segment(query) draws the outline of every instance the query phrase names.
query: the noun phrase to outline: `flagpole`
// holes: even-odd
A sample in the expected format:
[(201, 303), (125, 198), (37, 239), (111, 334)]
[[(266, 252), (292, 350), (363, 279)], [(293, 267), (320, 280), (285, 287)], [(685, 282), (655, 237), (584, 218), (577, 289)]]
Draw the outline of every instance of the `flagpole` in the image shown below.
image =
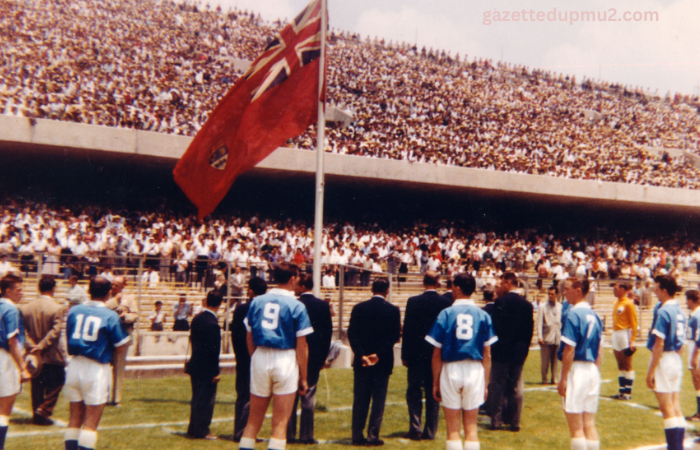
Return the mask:
[(325, 128), (325, 112), (322, 97), (325, 80), (325, 53), (327, 22), (327, 5), (326, 0), (321, 0), (321, 45), (319, 79), (319, 96), (317, 134), (317, 155), (316, 178), (316, 202), (314, 228), (314, 248), (313, 271), (313, 283), (314, 281), (313, 293), (316, 297), (320, 297), (321, 279), (321, 254), (323, 223), (324, 189), (324, 166)]

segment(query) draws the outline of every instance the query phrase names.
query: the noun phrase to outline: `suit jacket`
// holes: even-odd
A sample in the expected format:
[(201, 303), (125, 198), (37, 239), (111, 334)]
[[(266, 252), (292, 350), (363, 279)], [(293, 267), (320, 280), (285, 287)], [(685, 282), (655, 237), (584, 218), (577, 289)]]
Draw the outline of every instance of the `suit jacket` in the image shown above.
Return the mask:
[(496, 362), (523, 364), (527, 358), (534, 328), (533, 305), (523, 297), (515, 292), (511, 292), (495, 299), (492, 317), (494, 330), (499, 340), (492, 345), (492, 360)]
[(434, 347), (424, 339), (442, 310), (450, 306), (452, 302), (434, 290), (427, 290), (422, 294), (409, 298), (406, 305), (403, 332), (403, 337), (401, 355), (402, 360), (406, 362), (408, 367), (430, 367)]
[[(249, 388), (250, 370), (251, 358), (248, 351), (246, 340), (247, 331), (244, 324), (244, 320), (251, 304), (249, 303), (240, 303), (235, 307), (233, 317), (231, 324), (231, 336), (234, 354), (236, 359), (236, 383), (237, 389), (245, 388)], [(239, 379), (241, 384), (239, 386)]]
[(25, 328), (26, 338), (25, 344), (30, 351), (32, 347), (37, 346), (41, 351), (42, 363), (66, 366), (66, 361), (65, 349), (61, 348), (59, 340), (60, 336), (66, 309), (50, 297), (42, 295), (30, 303), (19, 306)]
[(189, 369), (188, 372), (191, 376), (207, 379), (212, 379), (220, 374), (219, 363), (219, 359), (221, 347), (221, 331), (215, 314), (206, 309), (193, 318), (190, 330), (190, 338), (192, 350), (192, 355), (188, 365)]
[(330, 305), (326, 302), (319, 299), (310, 293), (306, 293), (299, 296), (299, 301), (305, 305), (314, 331), (309, 335), (306, 336), (309, 352), (308, 367), (308, 381), (309, 387), (317, 384), (319, 373), (324, 366), (330, 349), (331, 339), (333, 329), (330, 309)]
[[(354, 370), (374, 370), (382, 374), (388, 375), (392, 373), (394, 362), (393, 345), (399, 341), (401, 331), (400, 314), (399, 308), (389, 303), (383, 298), (379, 296), (374, 296), (370, 300), (356, 304), (352, 310), (347, 333), (354, 356), (353, 366)], [(362, 356), (377, 354), (379, 360), (376, 365), (368, 367), (362, 367)]]

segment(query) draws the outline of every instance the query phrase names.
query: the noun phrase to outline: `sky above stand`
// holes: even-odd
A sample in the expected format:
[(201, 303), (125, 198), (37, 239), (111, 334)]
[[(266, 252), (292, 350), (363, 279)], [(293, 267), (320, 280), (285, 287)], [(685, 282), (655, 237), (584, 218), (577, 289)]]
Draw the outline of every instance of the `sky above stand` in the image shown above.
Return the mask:
[[(331, 28), (394, 41), (403, 41), (423, 47), (448, 51), (470, 61), (483, 58), (573, 75), (580, 81), (584, 77), (618, 83), (634, 88), (639, 87), (663, 95), (667, 92), (700, 95), (700, 1), (696, 0), (467, 0), (328, 0), (330, 23)], [(232, 7), (259, 13), (267, 20), (291, 19), (307, 4), (309, 0), (209, 0), (211, 5), (220, 5), (225, 9)], [(595, 14), (595, 21), (583, 17), (583, 12)], [(507, 13), (508, 21), (496, 21), (496, 11), (502, 20)], [(488, 24), (487, 13), (492, 20)]]

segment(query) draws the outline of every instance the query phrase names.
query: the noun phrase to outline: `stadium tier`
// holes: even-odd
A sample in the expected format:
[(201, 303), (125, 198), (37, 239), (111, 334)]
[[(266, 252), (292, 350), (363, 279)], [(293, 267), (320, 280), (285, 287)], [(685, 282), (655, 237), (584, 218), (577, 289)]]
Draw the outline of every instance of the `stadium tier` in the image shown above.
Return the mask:
[[(354, 114), (349, 126), (332, 125), (328, 131), (328, 152), (546, 176), (698, 190), (700, 181), (691, 153), (698, 152), (700, 118), (698, 98), (679, 95), (661, 97), (636, 88), (589, 80), (578, 83), (573, 77), (506, 64), (450, 56), (443, 51), (421, 50), (402, 43), (371, 42), (340, 31), (330, 35), (328, 94), (330, 103)], [(4, 60), (0, 70), (0, 107), (5, 115), (42, 118), (190, 136), (197, 132), (219, 99), (239, 77), (238, 61), (252, 60), (279, 28), (282, 22), (266, 23), (250, 12), (213, 10), (198, 4), (127, 0), (106, 2), (6, 1), (1, 3), (0, 52)], [(304, 149), (313, 147), (316, 132), (312, 129), (288, 144)]]

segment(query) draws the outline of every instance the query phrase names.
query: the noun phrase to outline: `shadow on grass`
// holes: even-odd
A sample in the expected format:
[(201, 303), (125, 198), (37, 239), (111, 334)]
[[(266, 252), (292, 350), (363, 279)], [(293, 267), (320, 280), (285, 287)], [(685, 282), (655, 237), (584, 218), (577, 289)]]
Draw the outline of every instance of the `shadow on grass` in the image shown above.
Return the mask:
[[(189, 400), (165, 399), (143, 398), (134, 398), (130, 400), (130, 403), (135, 403), (140, 402), (150, 404), (173, 403), (186, 405), (190, 405), (191, 401)], [(231, 401), (223, 401), (217, 400), (216, 403), (218, 405), (235, 405), (235, 400)]]
[(20, 425), (33, 425), (33, 421), (31, 417), (13, 417), (9, 420), (11, 424)]

